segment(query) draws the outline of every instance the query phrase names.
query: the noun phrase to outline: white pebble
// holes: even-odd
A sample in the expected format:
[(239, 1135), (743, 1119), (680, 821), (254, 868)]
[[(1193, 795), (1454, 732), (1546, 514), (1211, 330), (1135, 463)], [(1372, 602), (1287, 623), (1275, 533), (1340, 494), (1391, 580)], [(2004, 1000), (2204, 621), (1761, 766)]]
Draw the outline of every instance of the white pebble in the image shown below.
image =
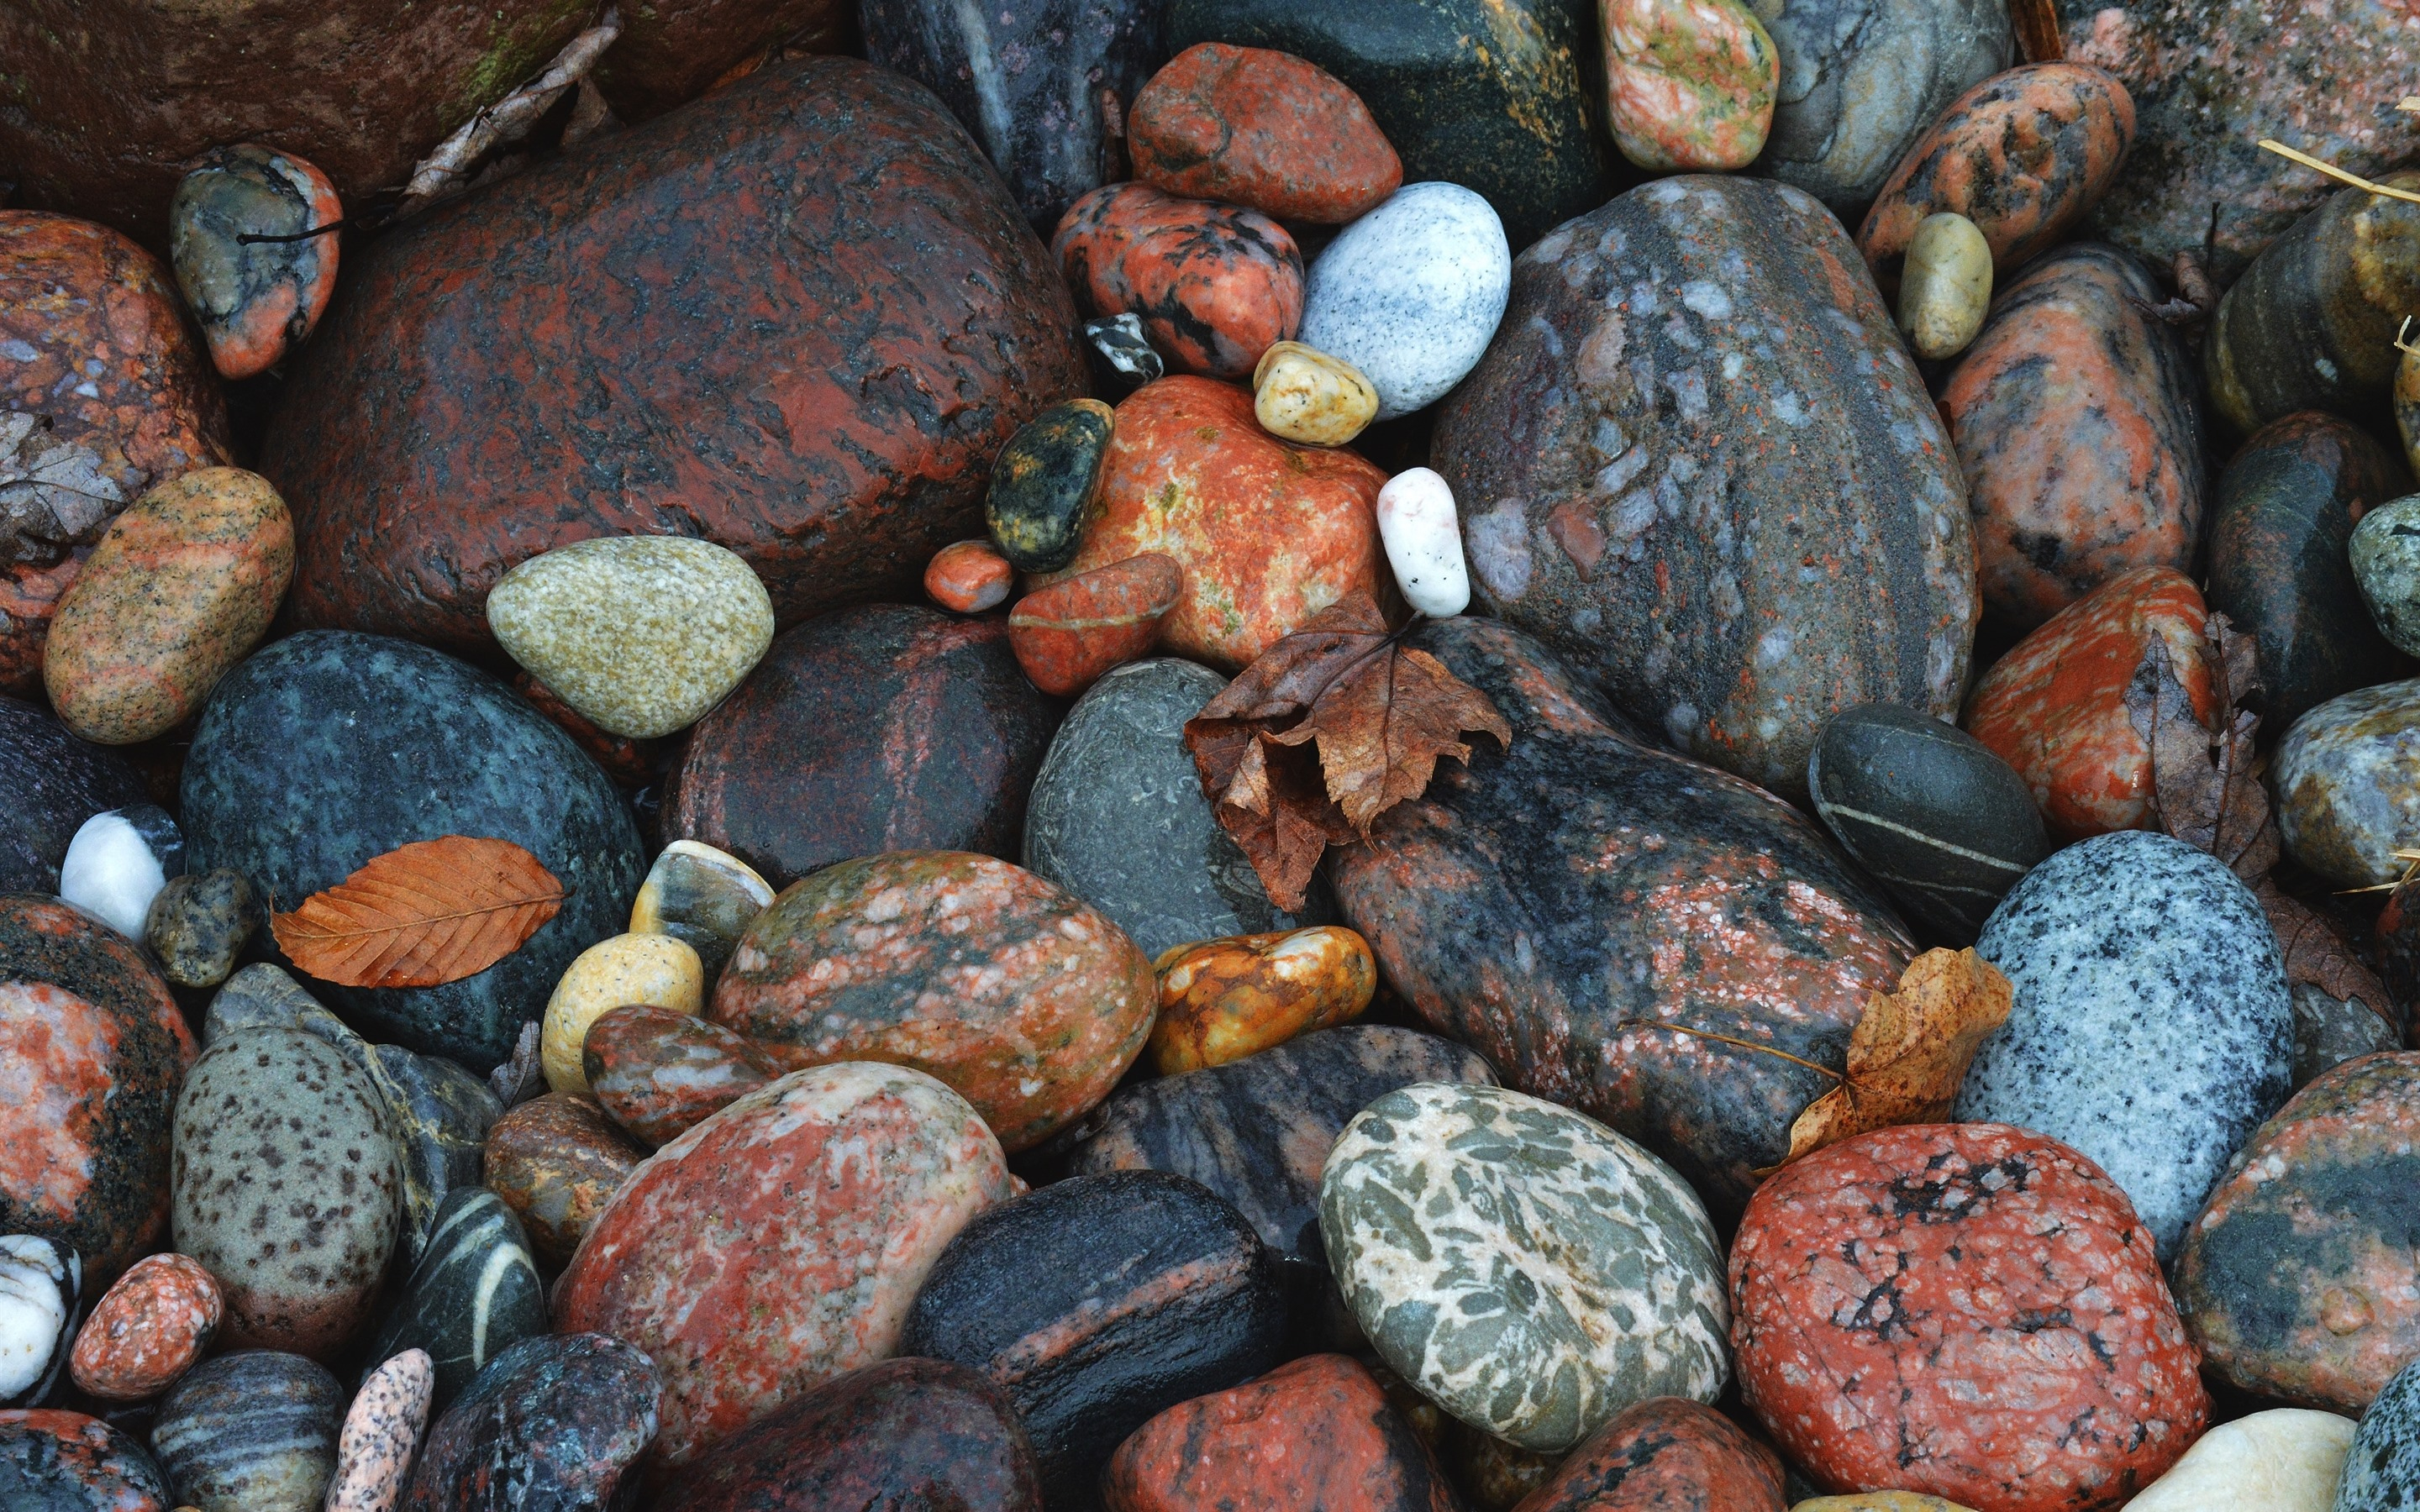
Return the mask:
[(1308, 275), (1299, 341), (1357, 368), (1378, 392), (1380, 422), (1415, 411), (1437, 400), (1478, 363), (1502, 317), (1510, 293), (1512, 257), (1500, 221), (1483, 197), (1459, 184), (1426, 182), (1405, 186), (1342, 231), (1315, 261)]
[(1415, 468), (1394, 476), (1382, 487), (1375, 504), (1379, 530), (1393, 572), (1405, 599), (1421, 613), (1439, 618), (1460, 614), (1468, 605), (1470, 594), (1455, 504), (1449, 484), (1436, 472), (1427, 468)]
[(67, 1337), (74, 1314), (81, 1283), (80, 1262), (73, 1251), (49, 1239), (24, 1235), (0, 1236), (0, 1404), (35, 1405), (54, 1381), (67, 1351)]
[(165, 813), (146, 805), (137, 810), (107, 810), (87, 820), (73, 836), (62, 863), (59, 896), (98, 918), (130, 939), (142, 940), (150, 903), (169, 880), (171, 863), (181, 872), (181, 843)]
[(2164, 1476), (2125, 1504), (2124, 1512), (2330, 1512), (2357, 1426), (2351, 1419), (2323, 1412), (2281, 1408), (2255, 1413), (2211, 1429)]

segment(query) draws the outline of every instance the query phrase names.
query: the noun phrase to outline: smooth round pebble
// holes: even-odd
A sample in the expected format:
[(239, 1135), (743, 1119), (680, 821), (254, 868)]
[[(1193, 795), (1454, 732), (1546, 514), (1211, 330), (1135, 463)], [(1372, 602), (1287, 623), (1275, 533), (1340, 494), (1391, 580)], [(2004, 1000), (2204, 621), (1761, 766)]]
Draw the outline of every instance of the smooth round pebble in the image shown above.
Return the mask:
[(76, 832), (60, 865), (59, 897), (95, 916), (131, 940), (143, 939), (150, 905), (170, 880), (184, 873), (184, 842), (177, 822), (157, 805), (143, 803), (93, 815)]
[(296, 1354), (249, 1350), (213, 1359), (187, 1373), (162, 1402), (151, 1431), (152, 1444), (178, 1497), (201, 1512), (318, 1512), (336, 1461), (339, 1428), (347, 1399), (338, 1381), (322, 1365)]
[(1019, 601), (1009, 616), (1010, 645), (1020, 667), (1037, 688), (1055, 697), (1077, 697), (1109, 670), (1146, 655), (1159, 638), (1160, 627), (1186, 590), (1185, 573), (1176, 560), (1164, 552), (1144, 552), (1047, 584)]
[(779, 1078), (784, 1070), (766, 1051), (742, 1036), (700, 1017), (645, 1005), (628, 1005), (609, 1011), (591, 1025), (582, 1045), (583, 1069), (592, 1093), (614, 1121), (650, 1147), (661, 1147), (737, 1099)]
[(1311, 445), (1332, 446), (1349, 442), (1370, 424), (1378, 410), (1378, 393), (1368, 378), (1351, 364), (1297, 342), (1278, 342), (1264, 353), (1252, 377), (1255, 417), (1264, 430), (1282, 439)]
[(39, 1407), (51, 1392), (65, 1366), (81, 1305), (82, 1263), (74, 1250), (50, 1238), (14, 1233), (0, 1237), (0, 1408)]
[(221, 1288), (206, 1268), (188, 1256), (168, 1252), (140, 1259), (105, 1292), (76, 1336), (70, 1365), (76, 1386), (86, 1394), (109, 1401), (140, 1401), (160, 1395), (200, 1360), (216, 1337), (225, 1312)]
[(427, 1352), (413, 1348), (386, 1360), (363, 1381), (345, 1415), (340, 1429), (335, 1465), (326, 1494), (323, 1512), (390, 1512), (400, 1493), (429, 1414), (435, 1371)]
[(628, 933), (668, 934), (691, 946), (708, 978), (718, 974), (748, 924), (772, 902), (774, 890), (756, 871), (727, 852), (693, 840), (674, 840), (658, 855), (631, 907)]
[(334, 295), (340, 253), (339, 235), (303, 235), (342, 224), (346, 213), (329, 176), (298, 156), (253, 143), (216, 147), (201, 154), (179, 182), (169, 208), (169, 250), (177, 283), (198, 321), (219, 375), (230, 380), (250, 378), (275, 365), (308, 336)]
[(2273, 1409), (2220, 1425), (2207, 1431), (2168, 1473), (2124, 1504), (2124, 1512), (2330, 1512), (2356, 1428), (2354, 1420), (2331, 1412), (2294, 1409)]
[(160, 963), (163, 974), (177, 986), (197, 989), (219, 986), (231, 974), (238, 954), (266, 920), (256, 891), (239, 872), (220, 868), (169, 879), (147, 910), (143, 938)]
[(1358, 1016), (1369, 1006), (1378, 977), (1367, 940), (1342, 925), (1320, 927), (1214, 940), (1173, 948), (1156, 960), (1159, 1007), (1148, 1048), (1156, 1068), (1164, 1076), (1225, 1064)]
[(1745, 168), (1758, 158), (1766, 144), (1780, 86), (1779, 58), (1775, 44), (1753, 10), (1738, 0), (1602, 0), (1598, 8), (1604, 35), (1609, 128), (1623, 157), (1648, 172), (1730, 171)]
[(2420, 1361), (2415, 1361), (2397, 1375), (2361, 1416), (2331, 1512), (2407, 1512), (2420, 1504)]
[(613, 1123), (592, 1096), (549, 1092), (508, 1110), (489, 1131), (485, 1155), (485, 1182), (520, 1219), (535, 1257), (551, 1272), (567, 1265), (594, 1220), (647, 1156), (648, 1150)]
[(2275, 748), (2271, 764), (2279, 836), (2293, 859), (2339, 887), (2377, 887), (2399, 882), (2410, 864), (2394, 853), (2420, 845), (2420, 678), (2363, 688), (2322, 702), (2299, 718)]
[(583, 1093), (589, 1091), (581, 1058), (582, 1041), (595, 1020), (617, 1006), (646, 1004), (693, 1015), (703, 1008), (705, 980), (703, 965), (694, 948), (672, 934), (628, 933), (600, 942), (582, 953), (566, 971), (547, 1002), (541, 1027), (541, 1065), (552, 1091)]
[(2353, 528), (2349, 549), (2356, 583), (2377, 626), (2385, 639), (2408, 655), (2420, 655), (2420, 495), (2411, 495), (2385, 502), (2366, 513)]
[(372, 1342), (368, 1357), (387, 1360), (410, 1350), (424, 1350), (434, 1371), (433, 1398), (440, 1411), (460, 1394), (488, 1362), (520, 1340), (548, 1332), (547, 1299), (524, 1231), (509, 1208), (493, 1192), (473, 1185), (450, 1193), (439, 1211), (425, 1251)]
[(1898, 303), (1898, 324), (1918, 357), (1939, 362), (1964, 350), (1979, 332), (1990, 308), (1993, 270), (1990, 246), (1973, 222), (1955, 212), (1944, 211), (1928, 216), (1919, 224), (1907, 251)]
[(942, 609), (964, 614), (979, 613), (1003, 604), (1014, 590), (1016, 579), (1016, 568), (989, 540), (964, 540), (943, 548), (930, 560), (922, 580), (926, 595)]
[(1380, 397), (1376, 420), (1388, 420), (1422, 409), (1441, 397), (1478, 363), (1504, 314), (1511, 289), (1512, 256), (1501, 222), (1483, 197), (1458, 184), (1434, 181), (1404, 185), (1385, 202), (1346, 227), (1321, 254), (1307, 277), (1299, 341), (1365, 374)]
[(1455, 501), (1450, 486), (1439, 473), (1421, 466), (1394, 475), (1381, 489), (1375, 506), (1381, 538), (1397, 582), (1406, 601), (1418, 611), (1437, 619), (1461, 614), (1469, 603), (1470, 588)]
[(1108, 448), (1114, 429), (1114, 410), (1103, 401), (1081, 397), (1052, 406), (1020, 428), (1001, 450), (993, 463), (985, 496), (985, 522), (998, 554), (1017, 570), (1038, 573), (1055, 571), (1072, 562), (1097, 502)]

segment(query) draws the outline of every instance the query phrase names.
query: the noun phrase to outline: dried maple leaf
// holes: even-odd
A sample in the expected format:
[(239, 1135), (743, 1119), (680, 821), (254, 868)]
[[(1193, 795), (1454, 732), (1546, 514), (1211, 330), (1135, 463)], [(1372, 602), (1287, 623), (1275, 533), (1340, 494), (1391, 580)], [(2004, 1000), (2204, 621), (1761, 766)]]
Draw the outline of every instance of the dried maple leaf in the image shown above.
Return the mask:
[(2254, 893), (2266, 914), (2278, 941), (2288, 984), (2309, 983), (2340, 1001), (2358, 1001), (2392, 1026), (2397, 1026), (2383, 982), (2353, 955), (2349, 948), (2327, 920), (2278, 888), (2273, 880), (2262, 876), (2254, 886)]
[(300, 969), (323, 980), (356, 988), (435, 986), (474, 976), (513, 951), (559, 911), (567, 891), (533, 854), (517, 844), (498, 839), (449, 836), (406, 845), (375, 857), (337, 886), (308, 897), (294, 912), (272, 915), (271, 928), (278, 944)]
[(1788, 1162), (1855, 1135), (1890, 1125), (1939, 1121), (1947, 1115), (1970, 1064), (1984, 1040), (2009, 1019), (2013, 993), (2008, 979), (1970, 949), (1933, 949), (1917, 957), (1903, 972), (1896, 993), (1873, 993), (1851, 1035), (1843, 1081), (1805, 1108), (1792, 1125)]

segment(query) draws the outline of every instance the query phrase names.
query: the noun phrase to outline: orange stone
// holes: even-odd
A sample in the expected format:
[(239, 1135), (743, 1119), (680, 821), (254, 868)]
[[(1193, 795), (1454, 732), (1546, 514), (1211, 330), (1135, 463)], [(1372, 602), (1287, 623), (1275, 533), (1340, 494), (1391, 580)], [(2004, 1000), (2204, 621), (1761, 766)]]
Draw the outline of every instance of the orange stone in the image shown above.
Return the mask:
[(1183, 592), (1184, 577), (1175, 560), (1161, 552), (1147, 552), (1054, 582), (1020, 601), (1009, 618), (1011, 648), (1030, 679), (1044, 691), (1060, 697), (1078, 694), (1108, 671), (1146, 655), (1159, 636), (1161, 625)]
[(2215, 687), (2205, 636), (2206, 607), (2195, 585), (2174, 568), (2155, 565), (2121, 574), (2054, 616), (2004, 656), (1979, 683), (1969, 707), (1968, 731), (2024, 779), (2054, 834), (2067, 841), (2147, 825), (2151, 779), (2149, 751), (2123, 700), (2151, 637), (2161, 638), (2196, 714), (2207, 723), (2216, 717)]
[(1280, 51), (1203, 41), (1178, 54), (1136, 95), (1126, 126), (1137, 178), (1173, 195), (1241, 205), (1283, 221), (1342, 224), (1375, 208), (1401, 185), (1403, 164), (1359, 97), (1335, 77), (1311, 62)]
[(1055, 581), (1145, 552), (1165, 552), (1184, 570), (1183, 591), (1161, 628), (1162, 650), (1233, 672), (1349, 593), (1377, 594), (1389, 579), (1376, 523), (1375, 500), (1388, 475), (1350, 449), (1302, 446), (1270, 436), (1257, 424), (1251, 395), (1240, 387), (1179, 376), (1146, 385), (1118, 406), (1103, 485), (1101, 508), (1070, 568), (1041, 582)]
[(1174, 947), (1156, 960), (1160, 1011), (1148, 1045), (1156, 1067), (1163, 1076), (1219, 1065), (1285, 1042), (1300, 1035), (1355, 1019), (1370, 1005), (1376, 983), (1375, 963), (1362, 935), (1340, 925), (1251, 934)]
[(1015, 566), (987, 540), (965, 540), (945, 547), (933, 557), (923, 575), (923, 585), (927, 595), (941, 608), (959, 613), (977, 613), (996, 607), (1005, 601), (1015, 585)]
[(90, 1396), (112, 1401), (140, 1401), (162, 1394), (205, 1354), (224, 1317), (224, 1298), (215, 1278), (197, 1261), (181, 1254), (164, 1253), (138, 1260), (102, 1297), (76, 1336), (69, 1365), (76, 1385)]
[(1168, 195), (1145, 183), (1126, 182), (1094, 190), (1070, 206), (1052, 237), (1051, 251), (1072, 290), (1098, 315), (1136, 314), (1154, 347), (1178, 371), (1240, 379), (1249, 377), (1267, 347), (1298, 334), (1306, 283), (1299, 249), (1281, 225), (1254, 209)]

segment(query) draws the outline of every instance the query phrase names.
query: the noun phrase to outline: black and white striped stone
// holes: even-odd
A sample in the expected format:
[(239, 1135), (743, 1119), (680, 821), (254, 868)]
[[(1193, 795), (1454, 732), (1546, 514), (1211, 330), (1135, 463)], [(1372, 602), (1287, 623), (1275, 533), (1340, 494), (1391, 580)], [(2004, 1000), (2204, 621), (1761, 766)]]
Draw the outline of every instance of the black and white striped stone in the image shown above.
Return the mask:
[(434, 1410), (442, 1412), (489, 1360), (522, 1339), (549, 1331), (545, 1292), (520, 1223), (500, 1198), (484, 1187), (466, 1187), (450, 1192), (439, 1208), (423, 1256), (368, 1353), (381, 1361), (415, 1348), (427, 1351), (435, 1369)]
[(0, 1408), (23, 1408), (42, 1405), (55, 1387), (70, 1351), (80, 1309), (81, 1262), (75, 1249), (46, 1237), (19, 1234), (0, 1236)]

